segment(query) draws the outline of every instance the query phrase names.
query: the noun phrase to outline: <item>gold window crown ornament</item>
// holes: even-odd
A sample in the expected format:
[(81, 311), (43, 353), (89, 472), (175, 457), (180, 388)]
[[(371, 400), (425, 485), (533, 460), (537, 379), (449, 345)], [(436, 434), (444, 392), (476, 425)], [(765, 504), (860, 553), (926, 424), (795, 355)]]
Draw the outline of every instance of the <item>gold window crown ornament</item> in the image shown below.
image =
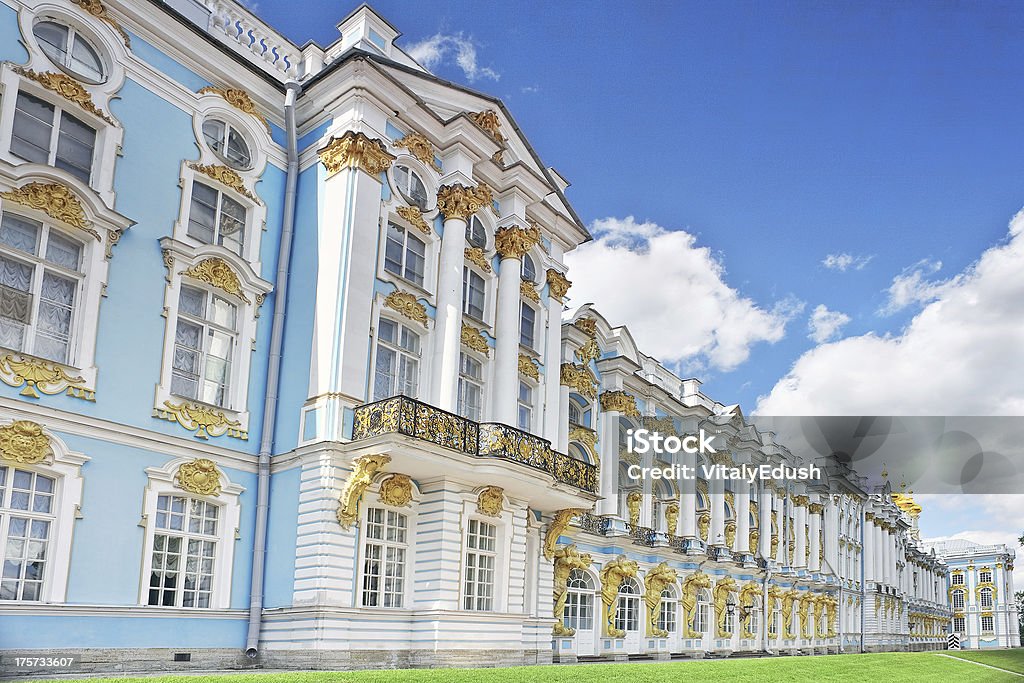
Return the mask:
[(226, 166), (213, 164), (207, 165), (189, 162), (188, 167), (228, 187), (252, 201), (262, 205), (262, 200), (245, 186), (244, 182), (240, 175), (234, 170)]
[(422, 233), (426, 235), (430, 235), (432, 231), (429, 225), (426, 221), (421, 210), (417, 207), (413, 206), (400, 206), (395, 210), (399, 215)]
[(378, 139), (371, 139), (361, 132), (347, 131), (340, 137), (332, 137), (328, 144), (317, 153), (329, 175), (333, 175), (346, 168), (360, 169), (373, 176), (377, 176), (390, 168), (395, 157), (387, 152), (383, 143)]
[(241, 111), (254, 117), (265, 127), (269, 133), (270, 127), (268, 120), (258, 111), (250, 95), (244, 90), (236, 88), (219, 88), (208, 86), (200, 89), (197, 94), (216, 94), (226, 101), (229, 105)]
[(479, 247), (466, 247), (464, 250), (464, 255), (466, 259), (480, 268), (484, 273), (492, 273), (492, 268), (483, 250)]
[(53, 72), (39, 72), (16, 66), (11, 69), (19, 75), (33, 81), (102, 120), (110, 125), (116, 126), (117, 124), (111, 117), (96, 106), (89, 91), (78, 81), (66, 74)]
[(199, 458), (179, 466), (174, 478), (174, 485), (182, 490), (200, 495), (219, 496), (221, 489), (221, 474), (213, 461), (203, 458)]
[(411, 479), (408, 475), (395, 473), (382, 481), (379, 490), (378, 497), (379, 501), (387, 505), (395, 507), (405, 507), (409, 505), (412, 499), (412, 483)]
[(534, 380), (539, 380), (539, 370), (535, 360), (524, 354), (520, 353), (518, 359), (518, 369), (519, 373)]
[(242, 289), (241, 282), (238, 276), (227, 262), (218, 257), (212, 257), (203, 260), (184, 271), (180, 274), (199, 280), (218, 288), (227, 293), (235, 296), (249, 305), (251, 301), (245, 295)]
[(482, 514), (492, 517), (497, 517), (501, 515), (503, 511), (504, 498), (503, 494), (504, 488), (496, 486), (489, 486), (480, 491), (477, 501), (477, 511)]
[(597, 394), (597, 381), (592, 372), (586, 366), (570, 363), (562, 363), (560, 370), (560, 384), (573, 389), (581, 395), (592, 400), (596, 398)]
[(0, 460), (5, 460), (20, 464), (34, 464), (42, 462), (51, 455), (52, 451), (50, 439), (39, 424), (26, 420), (18, 420), (0, 428)]
[(490, 348), (485, 337), (483, 335), (481, 330), (469, 325), (463, 323), (461, 330), (461, 343), (471, 349), (488, 356)]
[(56, 183), (31, 182), (19, 188), (0, 193), (0, 198), (43, 212), (51, 218), (87, 233), (98, 241), (102, 241), (98, 232), (92, 228), (92, 223), (86, 216), (80, 200), (68, 186)]
[(384, 305), (396, 311), (405, 317), (425, 325), (427, 324), (428, 318), (427, 312), (425, 306), (419, 302), (413, 294), (399, 290), (395, 290), (387, 295), (384, 301)]
[(393, 142), (394, 146), (407, 149), (411, 155), (423, 163), (441, 172), (441, 167), (435, 157), (435, 153), (433, 147), (427, 138), (423, 135), (414, 131)]

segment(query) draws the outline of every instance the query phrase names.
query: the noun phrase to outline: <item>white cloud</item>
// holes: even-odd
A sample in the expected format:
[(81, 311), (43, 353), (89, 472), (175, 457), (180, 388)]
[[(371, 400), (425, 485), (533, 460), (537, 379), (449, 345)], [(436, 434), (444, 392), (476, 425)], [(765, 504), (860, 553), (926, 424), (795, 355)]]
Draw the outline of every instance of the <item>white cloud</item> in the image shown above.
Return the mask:
[(847, 271), (851, 267), (855, 270), (861, 270), (867, 266), (874, 257), (874, 255), (862, 256), (855, 256), (845, 252), (834, 254), (828, 254), (821, 262), (823, 266), (829, 269), (843, 272)]
[(708, 366), (725, 371), (733, 369), (748, 358), (752, 346), (760, 342), (775, 343), (784, 337), (786, 322), (802, 311), (803, 303), (786, 298), (767, 310), (724, 282), (724, 267), (708, 248), (696, 246), (696, 237), (684, 231), (671, 231), (652, 222), (639, 222), (630, 217), (597, 219), (590, 227), (595, 240), (566, 255), (574, 283), (572, 293), (575, 303), (592, 302), (614, 324), (627, 325), (641, 349), (667, 364), (690, 369)]
[(808, 322), (809, 338), (819, 344), (830, 341), (838, 335), (842, 329), (851, 319), (848, 315), (837, 311), (831, 311), (823, 304), (819, 304), (813, 311)]
[(756, 412), (766, 415), (1024, 415), (1024, 308), (1024, 210), (1010, 221), (1008, 240), (985, 251), (979, 260), (960, 274), (941, 283), (924, 284), (924, 278), (903, 297), (918, 301), (931, 299), (900, 334), (880, 336), (874, 332), (815, 347), (803, 354), (768, 394), (759, 398)]
[(472, 82), (484, 78), (496, 81), (500, 79), (500, 74), (490, 67), (485, 67), (478, 64), (477, 45), (472, 38), (460, 32), (453, 34), (438, 33), (407, 47), (404, 51), (426, 69), (432, 70), (443, 64), (454, 62), (463, 72), (468, 81)]
[(935, 300), (941, 296), (944, 290), (957, 282), (957, 278), (946, 280), (933, 281), (928, 278), (940, 271), (942, 267), (941, 261), (933, 261), (926, 258), (902, 270), (901, 274), (894, 278), (888, 290), (888, 301), (878, 313), (888, 316), (914, 304), (924, 304)]

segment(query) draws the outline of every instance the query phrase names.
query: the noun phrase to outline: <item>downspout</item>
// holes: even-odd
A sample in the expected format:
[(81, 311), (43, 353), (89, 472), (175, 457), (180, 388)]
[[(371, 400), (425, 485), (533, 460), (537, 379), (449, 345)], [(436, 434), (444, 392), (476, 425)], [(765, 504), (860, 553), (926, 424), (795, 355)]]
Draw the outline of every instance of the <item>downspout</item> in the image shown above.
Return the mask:
[(301, 87), (297, 81), (289, 81), (286, 85), (284, 112), (286, 128), (287, 160), (284, 205), (275, 284), (275, 301), (270, 346), (267, 365), (267, 378), (258, 466), (257, 499), (247, 638), (245, 648), (246, 657), (253, 658), (257, 657), (262, 621), (269, 505), (270, 467), (273, 448), (278, 402), (284, 326), (295, 216), (298, 167), (297, 141), (294, 106)]

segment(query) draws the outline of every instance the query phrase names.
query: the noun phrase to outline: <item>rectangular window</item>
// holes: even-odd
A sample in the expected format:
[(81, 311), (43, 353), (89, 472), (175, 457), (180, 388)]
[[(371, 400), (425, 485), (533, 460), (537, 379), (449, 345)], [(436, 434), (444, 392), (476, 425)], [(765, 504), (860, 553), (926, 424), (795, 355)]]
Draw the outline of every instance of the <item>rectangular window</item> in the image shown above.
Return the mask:
[(54, 503), (55, 479), (34, 472), (0, 466), (0, 558), (2, 565), (0, 576), (0, 600), (23, 601), (41, 601), (48, 555), (51, 529), (55, 516)]
[(954, 632), (961, 633), (965, 631), (965, 617), (954, 617), (953, 622), (953, 628)]
[(460, 372), (458, 390), (458, 414), (468, 419), (479, 422), (482, 417), (482, 364), (472, 357), (464, 353), (460, 353)]
[(965, 578), (963, 574), (953, 574), (951, 578), (952, 585), (964, 585), (964, 578)]
[(991, 570), (982, 570), (979, 575), (979, 583), (988, 583), (992, 582), (992, 575)]
[(952, 605), (954, 610), (960, 610), (964, 609), (964, 591), (954, 591), (952, 594)]
[(245, 238), (247, 211), (245, 206), (218, 190), (199, 182), (193, 182), (188, 222), (187, 234), (205, 244), (216, 244), (224, 247), (238, 255), (242, 255)]
[(525, 382), (520, 381), (519, 385), (518, 404), (518, 428), (523, 431), (531, 432), (532, 426), (533, 400), (533, 391), (531, 386)]
[(988, 633), (993, 632), (994, 628), (994, 620), (992, 616), (981, 616), (981, 628), (983, 632)]
[(663, 598), (660, 604), (660, 608), (658, 624), (659, 629), (672, 633), (676, 632), (676, 624), (677, 602), (673, 600), (667, 600)]
[(176, 607), (209, 607), (212, 596), (219, 512), (218, 506), (205, 501), (170, 495), (158, 495), (151, 564), (151, 576), (148, 595), (148, 605)]
[(58, 107), (24, 92), (19, 92), (17, 97), (10, 151), (15, 155), (27, 161), (50, 165), (68, 172), (86, 184), (90, 181), (96, 138), (96, 130)]
[(81, 280), (82, 245), (41, 223), (5, 212), (0, 219), (0, 347), (37, 356), (62, 363), (72, 363), (72, 332)]
[(172, 372), (171, 392), (176, 395), (230, 408), (231, 367), (237, 342), (237, 307), (225, 299), (210, 292), (183, 284), (180, 289)]
[(362, 605), (374, 607), (403, 607), (404, 581), (407, 547), (407, 516), (396, 512), (378, 508), (368, 508), (367, 513), (364, 552), (362, 592)]
[(393, 274), (406, 279), (420, 286), (424, 285), (425, 261), (425, 243), (400, 226), (389, 222), (387, 233), (385, 252), (385, 270)]
[(614, 623), (616, 628), (628, 632), (637, 631), (639, 624), (639, 598), (632, 596), (625, 596), (620, 594), (617, 599), (618, 600)]
[(489, 611), (494, 609), (493, 603), (496, 557), (496, 526), (476, 519), (470, 519), (467, 539), (467, 550), (465, 558), (465, 575), (464, 610)]
[(985, 609), (989, 609), (993, 606), (992, 590), (989, 588), (984, 588), (980, 593), (980, 604), (981, 608)]
[(529, 348), (534, 348), (535, 336), (536, 313), (534, 309), (525, 303), (521, 303), (521, 308), (520, 343)]
[(378, 321), (374, 387), (374, 401), (398, 395), (404, 395), (411, 398), (417, 398), (420, 349), (420, 337), (408, 327), (381, 317)]
[(468, 268), (463, 268), (463, 312), (468, 315), (478, 320), (482, 320), (484, 315), (485, 289), (483, 278), (475, 272)]

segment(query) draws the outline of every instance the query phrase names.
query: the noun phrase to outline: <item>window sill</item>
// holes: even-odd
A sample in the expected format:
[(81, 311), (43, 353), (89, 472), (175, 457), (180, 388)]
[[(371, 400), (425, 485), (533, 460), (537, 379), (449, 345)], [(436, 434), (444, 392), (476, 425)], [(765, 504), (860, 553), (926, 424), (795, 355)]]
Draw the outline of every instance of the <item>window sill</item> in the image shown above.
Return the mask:
[(434, 305), (433, 298), (433, 294), (419, 284), (386, 270), (382, 270), (378, 277), (381, 281), (408, 289), (412, 289), (418, 298), (422, 298), (428, 301), (432, 305)]

